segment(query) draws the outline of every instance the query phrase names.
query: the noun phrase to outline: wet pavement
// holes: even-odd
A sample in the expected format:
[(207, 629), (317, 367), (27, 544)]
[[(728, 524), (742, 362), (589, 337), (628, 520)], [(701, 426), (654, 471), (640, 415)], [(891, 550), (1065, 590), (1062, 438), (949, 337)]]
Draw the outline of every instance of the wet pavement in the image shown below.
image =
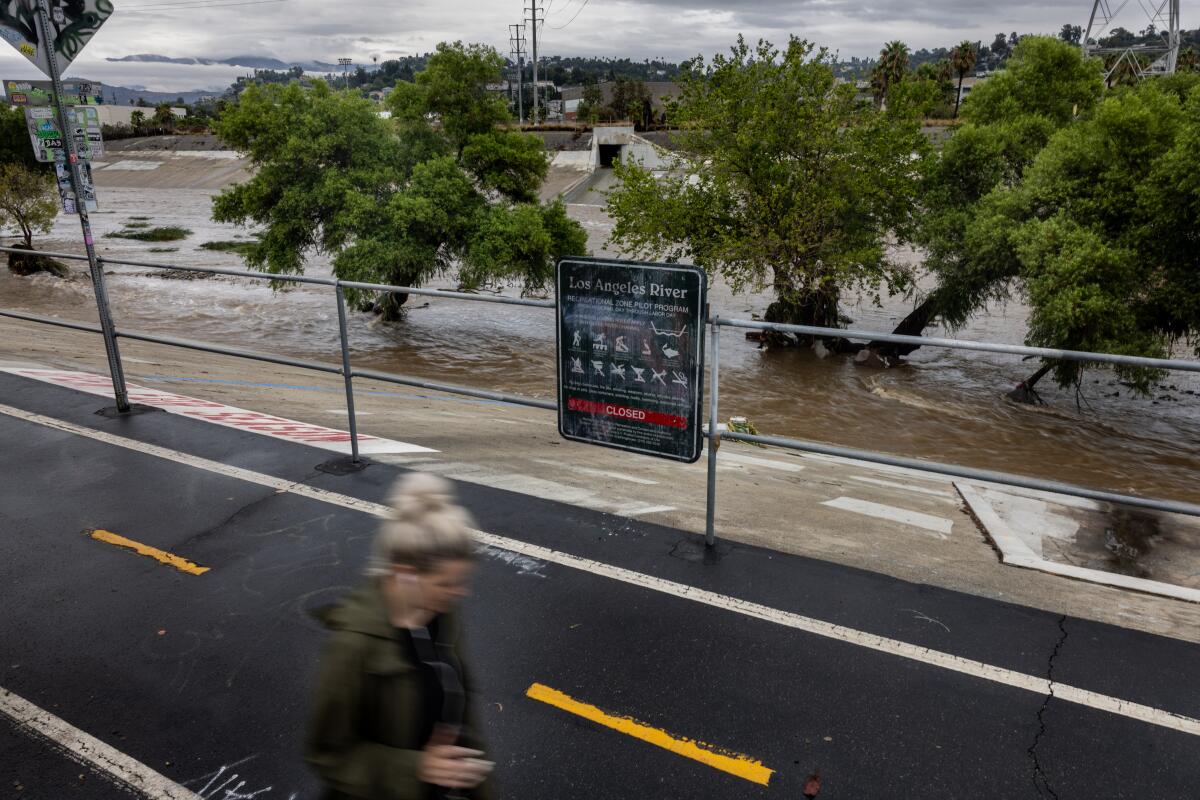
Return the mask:
[[(459, 484), (460, 495), (496, 546), (483, 553), (466, 615), (478, 709), (497, 768), (499, 797), (798, 797), (809, 776), (821, 774), (821, 797), (1037, 797), (1174, 798), (1188, 796), (1200, 778), (1200, 706), (1190, 681), (1200, 668), (1200, 646), (745, 545), (726, 544), (713, 559), (686, 557), (700, 551), (696, 537), (674, 529), (472, 484)], [(10, 602), (0, 628), (0, 702), (12, 692), (205, 799), (315, 797), (318, 788), (298, 757), (307, 693), (324, 634), (311, 615), (355, 584), (377, 521), (362, 503), (379, 503), (401, 469), (381, 463), (342, 477), (314, 469), (329, 453), (160, 412), (115, 419), (96, 414), (101, 398), (0, 374), (0, 574)], [(764, 787), (527, 697), (535, 682), (655, 730), (704, 742), (772, 770)], [(103, 778), (17, 730), (0, 713), (0, 747), (11, 743), (22, 760), (0, 762), (0, 787), (21, 786), (19, 797), (59, 799), (85, 775), (79, 797), (102, 797)], [(84, 535), (101, 527), (211, 568), (201, 576), (185, 573)]]

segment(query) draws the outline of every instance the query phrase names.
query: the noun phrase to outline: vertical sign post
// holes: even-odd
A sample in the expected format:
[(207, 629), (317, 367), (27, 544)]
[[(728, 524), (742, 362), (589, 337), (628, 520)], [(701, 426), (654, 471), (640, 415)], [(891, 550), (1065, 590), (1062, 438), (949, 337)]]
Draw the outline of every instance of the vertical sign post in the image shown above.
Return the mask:
[(571, 257), (557, 264), (559, 429), (565, 438), (691, 463), (699, 459), (703, 448), (702, 421), (704, 337), (707, 279), (705, 272), (697, 267)]
[[(118, 412), (129, 411), (128, 397), (101, 264), (96, 254), (85, 198), (90, 194), (79, 158), (78, 137), (86, 139), (87, 131), (81, 129), (76, 115), (65, 103), (60, 67), (69, 64), (113, 10), (110, 0), (85, 0), (66, 6), (56, 1), (53, 12), (47, 0), (28, 0), (19, 0), (18, 5), (25, 7), (26, 14), (0, 19), (0, 34), (48, 76), (51, 84), (51, 99), (62, 134), (62, 146), (80, 220)], [(30, 17), (36, 17), (36, 30), (29, 25)]]

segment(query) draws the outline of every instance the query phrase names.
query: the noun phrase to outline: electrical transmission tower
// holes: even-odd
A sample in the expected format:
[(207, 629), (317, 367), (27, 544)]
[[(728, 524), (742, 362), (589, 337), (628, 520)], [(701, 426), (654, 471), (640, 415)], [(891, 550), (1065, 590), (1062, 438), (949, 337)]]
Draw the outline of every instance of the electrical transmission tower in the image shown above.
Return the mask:
[(532, 121), (535, 128), (538, 124), (539, 112), (538, 61), (538, 32), (545, 19), (545, 12), (542, 6), (542, 0), (528, 0), (528, 5), (524, 6), (525, 16), (523, 20), (530, 29), (532, 45), (532, 72), (533, 88)]
[(1137, 6), (1144, 12), (1148, 22), (1147, 33), (1160, 38), (1145, 44), (1124, 45), (1118, 44), (1100, 45), (1100, 39), (1111, 34), (1118, 20), (1134, 26), (1134, 8), (1122, 15), (1130, 1), (1124, 0), (1113, 10), (1114, 0), (1094, 0), (1092, 12), (1082, 42), (1084, 55), (1104, 58), (1106, 79), (1110, 80), (1115, 72), (1128, 72), (1139, 79), (1150, 76), (1175, 74), (1181, 42), (1179, 16), (1180, 0), (1139, 0)]
[(516, 70), (517, 96), (516, 103), (520, 125), (524, 125), (523, 91), (524, 60), (526, 53), (526, 40), (524, 34), (525, 24), (510, 24), (510, 51)]

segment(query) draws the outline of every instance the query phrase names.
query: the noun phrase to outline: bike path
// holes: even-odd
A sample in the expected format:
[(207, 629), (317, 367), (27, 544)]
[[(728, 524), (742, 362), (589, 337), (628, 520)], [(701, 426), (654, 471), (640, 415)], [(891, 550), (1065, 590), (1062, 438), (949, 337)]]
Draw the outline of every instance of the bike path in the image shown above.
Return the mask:
[[(502, 796), (683, 797), (795, 796), (809, 773), (821, 771), (825, 796), (868, 797), (918, 791), (931, 796), (1020, 796), (1033, 790), (1032, 744), (1054, 791), (1066, 796), (1176, 797), (1197, 779), (1196, 737), (1072, 704), (1051, 701), (1038, 721), (1044, 697), (557, 565), (507, 561), (495, 552), (482, 557), (475, 596), (466, 612), (482, 719), (497, 761)], [(0, 684), (199, 792), (217, 776), (265, 797), (312, 796), (316, 788), (297, 756), (307, 690), (323, 634), (309, 613), (353, 586), (376, 520), (363, 514), (0, 415), (0, 510), (6, 532), (0, 574), (13, 601), (3, 621)], [(1061, 634), (1057, 616), (754, 548), (725, 547), (716, 563), (704, 563), (693, 537), (668, 529), (466, 484), (459, 488), (483, 530), (1033, 674), (1044, 674)], [(329, 476), (314, 469), (327, 453), (160, 413), (115, 420), (95, 415), (98, 398), (18, 379), (0, 380), (0, 402), (84, 426), (225, 461), (373, 501), (380, 501), (399, 470), (376, 464), (355, 475)], [(1128, 664), (1151, 679), (1119, 686), (1121, 696), (1187, 714), (1196, 697), (1184, 688), (1197, 648), (1171, 640), (1070, 619), (1054, 665), (1054, 679), (1090, 688), (1125, 683)], [(753, 756), (777, 772), (764, 789), (525, 698), (534, 681), (658, 728)], [(96, 522), (130, 537), (213, 567), (210, 573), (190, 576), (82, 536)], [(61, 756), (46, 752), (46, 779), (62, 779)]]

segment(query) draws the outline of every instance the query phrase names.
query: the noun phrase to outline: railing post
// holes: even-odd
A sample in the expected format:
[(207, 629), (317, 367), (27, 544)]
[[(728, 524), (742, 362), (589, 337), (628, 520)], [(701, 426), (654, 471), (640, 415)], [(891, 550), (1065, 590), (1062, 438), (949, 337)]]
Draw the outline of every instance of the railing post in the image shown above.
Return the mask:
[(708, 429), (707, 490), (706, 513), (706, 530), (705, 537), (706, 547), (713, 547), (715, 543), (715, 517), (717, 452), (720, 442), (718, 421), (719, 355), (719, 335), (720, 327), (714, 319), (709, 322), (711, 334), (711, 342), (710, 365), (711, 369)]
[(355, 411), (352, 374), (349, 351), (347, 318), (343, 288), (339, 280), (335, 285), (338, 315), (339, 331), (342, 359), (342, 372), (344, 379), (347, 413), (351, 438), (352, 456), (352, 462), (356, 464), (360, 461)]
[[(127, 390), (119, 348), (116, 338), (116, 333), (111, 314), (103, 271), (105, 262), (99, 257), (94, 255), (91, 245), (90, 229), (85, 228), (89, 254), (94, 256), (90, 269), (101, 329), (104, 341), (117, 410), (120, 413), (127, 413), (130, 409)], [(77, 200), (82, 205), (83, 199)]]

